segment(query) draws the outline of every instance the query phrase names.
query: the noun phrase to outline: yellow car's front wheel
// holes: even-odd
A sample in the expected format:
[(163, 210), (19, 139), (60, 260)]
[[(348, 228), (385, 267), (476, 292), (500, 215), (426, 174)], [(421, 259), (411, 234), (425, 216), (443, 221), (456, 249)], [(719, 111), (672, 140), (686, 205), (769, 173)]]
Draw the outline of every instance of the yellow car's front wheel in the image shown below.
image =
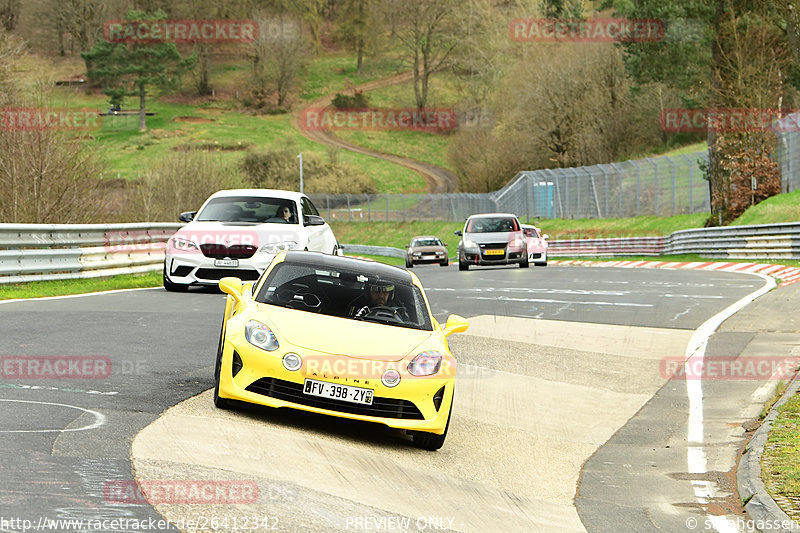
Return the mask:
[(420, 431), (414, 431), (410, 432), (414, 445), (420, 448), (432, 451), (440, 449), (443, 445), (448, 432), (449, 424), (452, 412), (452, 399), (451, 404), (446, 425), (443, 433), (439, 435), (433, 433)]
[(233, 406), (231, 400), (219, 397), (219, 392), (221, 369), (225, 330), (225, 318), (223, 318), (223, 323), (221, 327), (220, 337), (218, 347), (215, 369), (214, 405), (218, 408), (223, 409), (229, 409)]

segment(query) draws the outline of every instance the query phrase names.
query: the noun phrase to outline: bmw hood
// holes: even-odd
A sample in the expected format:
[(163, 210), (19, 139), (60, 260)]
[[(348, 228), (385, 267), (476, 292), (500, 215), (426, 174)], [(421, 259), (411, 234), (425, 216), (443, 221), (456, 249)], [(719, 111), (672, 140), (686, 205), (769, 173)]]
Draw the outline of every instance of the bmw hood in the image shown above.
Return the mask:
[(260, 224), (248, 223), (239, 223), (208, 221), (192, 222), (177, 231), (175, 235), (199, 244), (250, 245), (260, 247), (266, 244), (274, 244), (291, 241), (301, 244), (301, 232), (299, 226), (279, 223), (264, 223)]
[(297, 347), (334, 355), (342, 355), (360, 359), (387, 361), (399, 361), (411, 353), (422, 343), (431, 337), (433, 332), (337, 317), (313, 314), (302, 311), (279, 308), (265, 304), (258, 304), (261, 309), (273, 311), (268, 313), (270, 325), (274, 327), (278, 335)]

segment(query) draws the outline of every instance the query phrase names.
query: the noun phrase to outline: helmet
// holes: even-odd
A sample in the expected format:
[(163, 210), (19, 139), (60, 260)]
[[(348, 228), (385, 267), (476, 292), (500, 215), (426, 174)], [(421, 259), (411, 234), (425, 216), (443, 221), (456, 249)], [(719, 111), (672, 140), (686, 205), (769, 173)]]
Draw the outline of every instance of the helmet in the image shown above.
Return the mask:
[(394, 285), (390, 282), (378, 280), (379, 281), (371, 282), (368, 285), (369, 289), (375, 292), (392, 292), (394, 289)]

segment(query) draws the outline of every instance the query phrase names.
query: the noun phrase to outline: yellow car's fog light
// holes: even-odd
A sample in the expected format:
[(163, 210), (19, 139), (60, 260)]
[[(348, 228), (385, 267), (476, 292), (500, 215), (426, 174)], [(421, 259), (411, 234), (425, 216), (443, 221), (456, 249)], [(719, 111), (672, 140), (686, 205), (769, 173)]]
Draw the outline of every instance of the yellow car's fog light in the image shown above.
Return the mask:
[(290, 352), (285, 354), (282, 360), (284, 366), (287, 370), (292, 371), (296, 371), (300, 369), (302, 365), (302, 359), (300, 355), (295, 353)]
[(391, 388), (399, 384), (401, 378), (399, 372), (394, 369), (387, 369), (383, 374), (381, 380), (384, 386)]

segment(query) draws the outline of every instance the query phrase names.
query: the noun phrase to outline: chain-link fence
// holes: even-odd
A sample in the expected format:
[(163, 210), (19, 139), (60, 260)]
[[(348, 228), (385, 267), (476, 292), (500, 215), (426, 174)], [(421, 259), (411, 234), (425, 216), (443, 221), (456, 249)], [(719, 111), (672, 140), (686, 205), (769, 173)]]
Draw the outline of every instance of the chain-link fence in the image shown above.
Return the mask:
[[(664, 156), (600, 165), (519, 172), (505, 187), (492, 193), (480, 194), (453, 193), (445, 194), (330, 195), (320, 194), (309, 195), (317, 206), (330, 220), (375, 221), (398, 221), (431, 220), (461, 221), (471, 214), (485, 212), (512, 212), (523, 218), (618, 218), (645, 215), (667, 216), (710, 212), (709, 188), (701, 167), (709, 162), (707, 150), (694, 153)], [(800, 131), (787, 126), (778, 129), (778, 145), (775, 156), (781, 166), (782, 192), (790, 192), (800, 187)], [(796, 117), (786, 123), (800, 122)]]
[(800, 132), (797, 127), (798, 119), (800, 113), (794, 113), (778, 121), (778, 124), (784, 126), (778, 128), (782, 131), (778, 135), (778, 144), (776, 152), (776, 158), (780, 165), (782, 184), (782, 192), (786, 193), (800, 188)]
[(326, 218), (333, 220), (362, 221), (463, 220), (471, 214), (485, 212), (510, 212), (524, 218), (608, 218), (644, 215), (668, 215), (709, 211), (708, 187), (699, 164), (707, 159), (706, 151), (692, 154), (665, 156), (625, 162), (564, 169), (550, 169), (521, 172), (499, 191), (485, 194), (452, 193), (446, 194), (417, 194), (341, 195), (311, 194), (311, 199)]

